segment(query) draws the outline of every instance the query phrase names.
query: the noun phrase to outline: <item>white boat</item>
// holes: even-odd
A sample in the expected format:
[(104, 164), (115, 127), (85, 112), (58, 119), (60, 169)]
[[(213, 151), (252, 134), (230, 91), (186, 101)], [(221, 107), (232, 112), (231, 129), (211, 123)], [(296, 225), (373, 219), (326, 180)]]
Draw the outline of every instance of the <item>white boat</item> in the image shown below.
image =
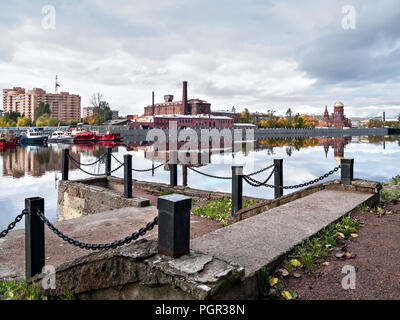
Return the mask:
[(58, 142), (69, 143), (73, 143), (73, 137), (72, 137), (63, 132), (65, 131), (58, 130), (55, 130), (51, 135), (48, 140), (50, 142)]
[(21, 143), (45, 144), (47, 143), (48, 137), (44, 132), (44, 128), (29, 128), (25, 134), (24, 132), (21, 136)]

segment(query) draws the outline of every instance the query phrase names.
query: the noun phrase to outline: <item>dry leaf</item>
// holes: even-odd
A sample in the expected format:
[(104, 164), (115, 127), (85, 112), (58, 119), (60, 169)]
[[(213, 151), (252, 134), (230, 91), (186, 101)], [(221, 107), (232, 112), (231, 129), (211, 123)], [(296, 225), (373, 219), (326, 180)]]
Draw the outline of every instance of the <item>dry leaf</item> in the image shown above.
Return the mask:
[(293, 298), (289, 291), (283, 291), (281, 294), (285, 300), (291, 300)]

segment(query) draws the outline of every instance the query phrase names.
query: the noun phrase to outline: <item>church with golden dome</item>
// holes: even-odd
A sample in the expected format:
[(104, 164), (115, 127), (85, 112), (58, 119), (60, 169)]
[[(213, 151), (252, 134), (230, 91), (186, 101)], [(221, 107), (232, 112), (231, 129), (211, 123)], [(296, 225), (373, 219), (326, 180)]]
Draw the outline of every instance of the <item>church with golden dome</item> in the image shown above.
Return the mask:
[(348, 127), (352, 127), (351, 122), (348, 118), (345, 117), (344, 112), (344, 106), (342, 102), (338, 100), (335, 104), (334, 107), (334, 111), (330, 116), (329, 114), (327, 106), (326, 105), (325, 111), (323, 117), (323, 121), (320, 121), (320, 126), (332, 127), (341, 128)]

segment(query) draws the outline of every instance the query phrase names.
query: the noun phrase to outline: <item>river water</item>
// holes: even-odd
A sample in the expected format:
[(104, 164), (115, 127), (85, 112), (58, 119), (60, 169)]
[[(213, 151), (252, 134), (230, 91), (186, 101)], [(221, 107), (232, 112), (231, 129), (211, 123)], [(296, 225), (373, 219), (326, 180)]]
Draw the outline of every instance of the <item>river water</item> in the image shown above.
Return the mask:
[[(354, 177), (384, 182), (400, 173), (400, 136), (371, 137), (357, 137), (266, 139), (255, 141), (253, 150), (247, 151), (243, 147), (237, 152), (228, 151), (222, 154), (219, 148), (208, 157), (209, 164), (196, 167), (198, 171), (222, 177), (231, 176), (231, 165), (243, 165), (245, 174), (259, 170), (272, 164), (274, 159), (283, 159), (284, 173), (284, 185), (292, 185), (315, 179), (337, 166), (342, 158), (354, 158)], [(0, 151), (0, 231), (6, 227), (24, 207), (24, 199), (30, 197), (41, 197), (45, 199), (45, 212), (50, 221), (57, 221), (57, 183), (61, 177), (61, 156), (62, 148), (69, 148), (71, 157), (82, 163), (93, 163), (105, 152), (105, 145), (78, 145), (48, 144), (47, 146), (24, 146)], [(126, 145), (115, 145), (112, 150), (116, 158), (123, 162), (123, 155), (128, 153), (133, 156), (133, 168), (144, 169), (159, 165), (166, 160), (166, 156), (161, 154), (154, 157), (152, 146), (145, 142)], [(230, 192), (231, 184), (229, 180), (210, 178), (188, 170), (187, 182), (189, 187), (213, 191)], [(152, 172), (133, 172), (133, 179), (169, 183), (169, 171), (163, 166)], [(273, 198), (273, 190), (265, 187), (253, 187), (244, 182), (243, 189), (244, 195), (268, 199)], [(82, 167), (93, 174), (105, 172), (105, 164), (101, 161), (92, 167)], [(85, 178), (87, 174), (71, 166), (69, 180)], [(253, 177), (262, 182), (269, 175), (270, 169)], [(182, 185), (182, 168), (178, 164), (178, 184)], [(123, 178), (123, 167), (112, 174)], [(327, 179), (334, 179), (340, 177), (340, 170)], [(16, 228), (24, 228), (24, 221), (20, 221)], [(111, 168), (116, 168), (119, 164), (114, 160)], [(198, 153), (194, 152), (191, 157), (200, 158)], [(294, 191), (285, 189), (285, 194)]]

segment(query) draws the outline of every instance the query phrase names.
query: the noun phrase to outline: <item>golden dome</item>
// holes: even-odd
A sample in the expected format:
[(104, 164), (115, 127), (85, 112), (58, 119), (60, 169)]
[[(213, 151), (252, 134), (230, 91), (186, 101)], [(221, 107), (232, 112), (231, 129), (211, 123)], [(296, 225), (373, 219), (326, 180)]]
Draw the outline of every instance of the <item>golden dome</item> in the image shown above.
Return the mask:
[(335, 107), (342, 107), (343, 108), (344, 107), (343, 103), (339, 100), (338, 99), (334, 106)]

